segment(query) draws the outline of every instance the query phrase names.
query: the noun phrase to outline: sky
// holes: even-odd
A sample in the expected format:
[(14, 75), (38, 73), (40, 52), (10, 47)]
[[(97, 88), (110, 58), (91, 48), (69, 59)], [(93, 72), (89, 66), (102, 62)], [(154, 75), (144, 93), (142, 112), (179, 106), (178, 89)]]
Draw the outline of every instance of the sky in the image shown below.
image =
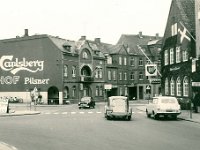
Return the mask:
[(81, 36), (86, 36), (90, 40), (94, 40), (94, 38), (101, 38), (101, 41), (105, 43), (116, 44), (122, 34), (138, 34), (141, 30), (143, 35), (154, 35), (157, 33), (163, 37), (165, 29), (170, 8), (171, 0), (0, 0), (0, 39), (6, 39), (13, 38), (24, 35), (24, 29), (29, 29), (29, 35), (40, 34), (46, 34), (62, 38), (76, 41), (80, 39)]

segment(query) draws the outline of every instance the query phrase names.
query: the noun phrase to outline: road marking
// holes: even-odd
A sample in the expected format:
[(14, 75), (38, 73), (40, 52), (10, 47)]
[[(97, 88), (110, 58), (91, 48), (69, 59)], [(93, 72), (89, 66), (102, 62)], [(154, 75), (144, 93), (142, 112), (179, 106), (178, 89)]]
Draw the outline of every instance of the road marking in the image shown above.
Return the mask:
[(103, 112), (97, 112), (95, 113), (101, 114)]
[(54, 113), (52, 113), (56, 115), (60, 113), (56, 112)]
[(84, 114), (86, 112), (79, 112), (80, 114)]
[(92, 114), (94, 112), (88, 112), (88, 114)]
[(64, 112), (61, 114), (68, 114), (68, 112)]
[(76, 112), (71, 112), (71, 114), (76, 114)]

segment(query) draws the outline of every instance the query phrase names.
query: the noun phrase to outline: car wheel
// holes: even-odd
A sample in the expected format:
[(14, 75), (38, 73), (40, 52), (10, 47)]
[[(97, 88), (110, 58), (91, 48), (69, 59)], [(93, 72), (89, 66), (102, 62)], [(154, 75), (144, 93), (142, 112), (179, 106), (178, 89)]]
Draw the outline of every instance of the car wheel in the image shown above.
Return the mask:
[(158, 114), (154, 114), (154, 119), (157, 120), (159, 119), (159, 115)]
[(146, 114), (149, 119), (151, 116), (152, 115), (148, 113), (148, 110), (146, 110)]
[(173, 118), (175, 120), (177, 120), (177, 115), (174, 115)]
[(131, 120), (131, 116), (128, 116), (127, 119), (129, 122)]

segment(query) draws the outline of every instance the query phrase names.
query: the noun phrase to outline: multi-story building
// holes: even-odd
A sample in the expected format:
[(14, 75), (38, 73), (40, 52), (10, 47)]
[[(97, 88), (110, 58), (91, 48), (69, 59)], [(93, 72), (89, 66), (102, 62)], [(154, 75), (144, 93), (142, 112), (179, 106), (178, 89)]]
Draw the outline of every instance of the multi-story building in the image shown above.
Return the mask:
[(195, 57), (195, 43), (193, 39), (195, 36), (195, 0), (172, 0), (164, 36), (163, 39), (163, 46), (161, 54), (162, 60), (162, 94), (165, 95), (175, 96), (181, 98), (190, 98), (192, 95), (192, 87), (191, 89), (192, 81), (192, 61)]
[[(160, 89), (160, 84), (159, 82), (160, 78), (160, 74), (153, 78), (151, 78), (145, 75), (145, 65), (148, 64), (157, 64), (159, 70), (160, 62), (160, 52), (162, 44), (161, 37), (157, 34), (153, 36), (142, 35), (142, 32), (138, 32), (140, 33), (136, 35), (122, 35), (118, 41), (118, 45), (122, 45), (126, 48), (127, 54), (127, 71), (128, 69), (127, 75), (128, 83), (127, 81), (128, 93), (130, 99), (147, 99), (150, 97), (160, 94), (161, 90)], [(147, 92), (147, 89), (151, 91)]]

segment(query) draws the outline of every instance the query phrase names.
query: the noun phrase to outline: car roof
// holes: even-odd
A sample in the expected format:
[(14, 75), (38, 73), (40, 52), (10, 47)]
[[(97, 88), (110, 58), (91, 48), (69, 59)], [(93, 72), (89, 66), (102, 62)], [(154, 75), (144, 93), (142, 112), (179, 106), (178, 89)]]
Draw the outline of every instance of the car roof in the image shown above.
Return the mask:
[(109, 97), (109, 99), (113, 99), (118, 98), (127, 99), (127, 97), (123, 96), (113, 96)]

